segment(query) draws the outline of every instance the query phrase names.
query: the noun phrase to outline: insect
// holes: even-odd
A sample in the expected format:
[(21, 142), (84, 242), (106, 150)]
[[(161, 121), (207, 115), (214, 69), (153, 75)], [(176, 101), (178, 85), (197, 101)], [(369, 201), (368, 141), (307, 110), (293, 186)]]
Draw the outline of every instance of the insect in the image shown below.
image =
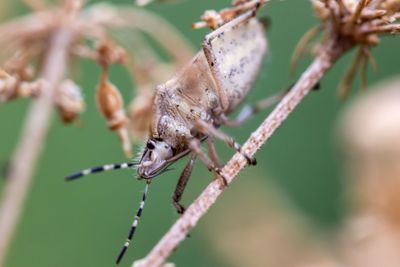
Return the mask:
[[(268, 105), (273, 99), (262, 101), (255, 106), (245, 106), (235, 120), (231, 120), (226, 116), (237, 108), (249, 91), (259, 71), (262, 60), (267, 49), (267, 43), (263, 25), (255, 18), (255, 14), (260, 5), (260, 1), (253, 1), (255, 4), (240, 15), (208, 34), (203, 43), (203, 49), (195, 55), (191, 62), (179, 72), (170, 80), (156, 88), (153, 106), (153, 114), (149, 136), (139, 162), (106, 165), (85, 170), (67, 177), (69, 181), (90, 174), (110, 170), (131, 168), (137, 170), (138, 178), (147, 181), (139, 208), (135, 216), (126, 241), (117, 259), (117, 264), (121, 261), (133, 237), (145, 204), (151, 180), (165, 171), (174, 162), (190, 154), (189, 160), (179, 178), (173, 197), (173, 203), (178, 213), (182, 214), (185, 209), (180, 203), (181, 198), (197, 158), (203, 161), (208, 169), (213, 172), (224, 182), (219, 161), (212, 138), (220, 139), (243, 156), (251, 166), (256, 164), (255, 159), (247, 155), (235, 140), (222, 132), (219, 127), (223, 125), (232, 126), (238, 125), (249, 118), (260, 109)], [(203, 141), (207, 141), (208, 155), (200, 148)]]

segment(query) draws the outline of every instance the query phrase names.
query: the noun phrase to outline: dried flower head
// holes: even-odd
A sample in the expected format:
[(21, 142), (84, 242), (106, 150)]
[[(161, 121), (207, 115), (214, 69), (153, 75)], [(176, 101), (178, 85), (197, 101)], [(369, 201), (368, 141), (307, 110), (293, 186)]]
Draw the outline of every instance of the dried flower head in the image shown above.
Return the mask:
[(46, 81), (42, 79), (39, 79), (35, 81), (26, 81), (22, 80), (20, 76), (16, 74), (11, 75), (4, 71), (0, 71), (0, 102), (5, 102), (16, 98), (23, 97), (37, 97), (40, 93), (46, 86)]
[(129, 137), (127, 129), (128, 124), (128, 120), (125, 113), (124, 108), (122, 96), (116, 86), (111, 83), (108, 79), (108, 73), (107, 68), (104, 68), (101, 77), (100, 82), (97, 88), (96, 94), (96, 98), (99, 109), (107, 121), (108, 127), (112, 130), (117, 132), (122, 142), (123, 149), (125, 153), (128, 157), (132, 156), (131, 146)]
[(204, 27), (208, 27), (212, 29), (216, 29), (228, 21), (229, 21), (236, 17), (240, 14), (250, 9), (256, 5), (261, 5), (265, 4), (268, 0), (233, 0), (233, 7), (225, 8), (218, 12), (214, 10), (206, 10), (201, 17), (201, 21), (193, 24), (192, 27), (195, 29), (203, 28)]
[(400, 5), (398, 0), (312, 0), (312, 4), (316, 15), (321, 21), (321, 26), (312, 29), (304, 35), (303, 39), (299, 42), (292, 59), (292, 68), (296, 65), (298, 59), (303, 53), (307, 46), (318, 33), (323, 30), (324, 34), (322, 41), (315, 48), (316, 53), (329, 40), (336, 40), (350, 47), (359, 46), (359, 50), (350, 67), (345, 74), (339, 89), (339, 96), (342, 98), (346, 97), (356, 74), (360, 69), (361, 86), (364, 87), (366, 78), (366, 70), (369, 63), (375, 67), (375, 61), (370, 52), (371, 48), (379, 43), (379, 36), (386, 34), (394, 34), (400, 32), (400, 24), (395, 23), (400, 16)]
[[(85, 9), (83, 0), (61, 1), (60, 5), (50, 7), (43, 1), (29, 1), (25, 2), (34, 12), (28, 16), (0, 25), (0, 32), (0, 94), (0, 102), (8, 101), (22, 97), (40, 97), (43, 91), (49, 90), (47, 86), (48, 82), (40, 77), (41, 68), (49, 47), (48, 42), (56, 31), (61, 28), (68, 28), (73, 38), (73, 42), (68, 48), (68, 61), (77, 57), (85, 58), (91, 60), (105, 69), (114, 64), (122, 64), (126, 66), (132, 75), (136, 84), (137, 94), (139, 101), (132, 100), (139, 107), (132, 107), (134, 117), (143, 110), (143, 104), (140, 100), (147, 99), (146, 105), (151, 106), (152, 95), (156, 84), (160, 83), (167, 72), (169, 77), (176, 69), (177, 65), (181, 65), (191, 57), (192, 53), (185, 39), (178, 34), (172, 26), (154, 14), (128, 6), (120, 7), (104, 4), (93, 5)], [(117, 132), (123, 143), (125, 154), (130, 155), (130, 149), (129, 135), (122, 98), (115, 86), (102, 76), (98, 92), (98, 101), (100, 109), (107, 121), (109, 128)], [(62, 77), (63, 83), (56, 87), (53, 103), (63, 121), (67, 123), (75, 121), (80, 113), (84, 111), (84, 101), (81, 90), (70, 77)], [(125, 46), (128, 50), (122, 46), (128, 37), (138, 32), (144, 32), (165, 48), (168, 53), (172, 55), (169, 63), (162, 62), (161, 58), (156, 56), (147, 56), (156, 54), (146, 39)], [(114, 32), (124, 30), (124, 40), (116, 40)], [(136, 46), (146, 47), (146, 56), (138, 55), (144, 51)], [(159, 29), (163, 34), (156, 33)], [(144, 70), (147, 75), (142, 75)], [(134, 130), (133, 135), (138, 132)]]

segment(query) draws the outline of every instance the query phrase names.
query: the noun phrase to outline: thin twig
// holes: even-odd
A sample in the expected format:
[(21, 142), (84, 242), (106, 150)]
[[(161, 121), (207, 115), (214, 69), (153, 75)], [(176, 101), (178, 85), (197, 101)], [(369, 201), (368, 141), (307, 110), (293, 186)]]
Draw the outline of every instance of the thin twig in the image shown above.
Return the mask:
[(55, 30), (50, 41), (48, 51), (42, 73), (42, 77), (48, 81), (48, 86), (41, 96), (32, 105), (28, 113), (21, 137), (15, 152), (8, 177), (8, 181), (3, 192), (3, 198), (0, 202), (0, 265), (4, 264), (6, 254), (13, 235), (18, 224), (18, 220), (23, 209), (23, 205), (30, 185), (37, 161), (39, 159), (50, 124), (53, 105), (53, 101), (55, 89), (64, 77), (67, 65), (68, 50), (73, 40), (71, 29), (67, 27), (61, 27)]
[(290, 74), (293, 76), (295, 73), (297, 66), (297, 64), (299, 60), (304, 53), (307, 47), (313, 39), (322, 29), (320, 26), (316, 26), (307, 31), (302, 37), (296, 46), (291, 59), (290, 66)]
[[(243, 150), (248, 156), (253, 156), (256, 152), (272, 135), (275, 131), (302, 100), (312, 89), (343, 53), (352, 47), (352, 44), (344, 42), (336, 42), (337, 38), (331, 38), (328, 44), (324, 45), (319, 54), (293, 87), (255, 132), (253, 132), (248, 140), (243, 146)], [(186, 237), (191, 229), (196, 225), (199, 220), (215, 202), (222, 192), (219, 181), (214, 181), (208, 186), (186, 211), (176, 222), (144, 259), (134, 262), (133, 267), (157, 267), (165, 263), (166, 259), (178, 246)], [(229, 184), (246, 165), (247, 161), (237, 152), (232, 158), (223, 168), (222, 173)]]
[(361, 13), (363, 10), (367, 5), (367, 0), (361, 0), (358, 4), (356, 8), (356, 10), (353, 14), (351, 20), (351, 24), (356, 24), (361, 15)]

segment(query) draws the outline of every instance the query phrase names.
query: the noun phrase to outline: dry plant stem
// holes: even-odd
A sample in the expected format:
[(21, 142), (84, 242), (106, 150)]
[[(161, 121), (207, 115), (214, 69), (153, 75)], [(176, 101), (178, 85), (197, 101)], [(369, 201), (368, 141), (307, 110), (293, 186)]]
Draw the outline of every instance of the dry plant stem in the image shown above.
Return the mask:
[[(272, 135), (275, 131), (302, 100), (312, 89), (342, 54), (353, 46), (345, 42), (333, 42), (337, 38), (333, 38), (323, 48), (313, 62), (303, 74), (287, 95), (283, 99), (259, 127), (250, 137), (243, 146), (243, 151), (252, 157), (256, 152)], [(157, 267), (165, 263), (166, 259), (178, 246), (186, 237), (191, 229), (196, 225), (199, 220), (215, 202), (222, 192), (220, 182), (216, 180), (209, 185), (176, 222), (146, 257), (141, 260), (134, 262), (133, 267)], [(230, 183), (246, 165), (246, 161), (240, 154), (236, 153), (223, 169), (222, 173), (226, 178), (227, 182)]]
[(42, 77), (48, 81), (49, 86), (37, 100), (32, 105), (28, 113), (21, 137), (12, 161), (7, 183), (5, 187), (0, 205), (0, 267), (4, 264), (6, 254), (23, 208), (24, 201), (26, 197), (36, 164), (39, 158), (48, 130), (50, 123), (53, 105), (53, 100), (55, 89), (63, 78), (66, 70), (68, 53), (69, 47), (72, 41), (72, 33), (69, 29), (62, 27), (54, 32), (49, 44), (49, 48), (43, 68)]

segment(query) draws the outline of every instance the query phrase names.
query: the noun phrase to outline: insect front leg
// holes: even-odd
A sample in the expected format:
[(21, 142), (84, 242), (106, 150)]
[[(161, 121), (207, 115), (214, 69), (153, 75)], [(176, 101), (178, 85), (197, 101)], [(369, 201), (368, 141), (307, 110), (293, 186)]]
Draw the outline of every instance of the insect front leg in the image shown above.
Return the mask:
[(226, 178), (222, 175), (221, 170), (217, 164), (211, 160), (205, 152), (201, 149), (201, 145), (200, 140), (196, 138), (193, 138), (189, 140), (189, 147), (193, 153), (194, 153), (199, 156), (199, 157), (203, 162), (205, 164), (209, 171), (213, 171), (219, 176), (217, 177), (221, 179), (223, 185), (226, 186), (228, 185)]
[[(285, 95), (292, 89), (293, 85), (287, 89), (279, 92), (273, 95), (263, 99), (259, 101), (252, 105), (245, 105), (240, 111), (236, 118), (232, 120), (227, 117), (223, 112), (217, 111), (216, 114), (219, 120), (219, 122), (229, 127), (235, 127), (240, 125), (250, 119), (255, 115), (260, 112), (272, 106), (276, 103), (282, 100)], [(319, 90), (320, 85), (319, 82), (312, 90)]]
[(241, 145), (238, 143), (231, 137), (227, 135), (221, 131), (217, 129), (212, 125), (204, 121), (200, 120), (197, 123), (198, 130), (203, 133), (217, 138), (224, 142), (230, 147), (234, 149), (244, 157), (247, 161), (249, 165), (256, 165), (257, 162), (256, 162), (255, 158), (251, 157), (245, 153), (242, 149)]
[(221, 165), (220, 160), (215, 147), (214, 141), (211, 135), (208, 139), (207, 137), (207, 142), (208, 154), (210, 158), (214, 163), (217, 167), (221, 167)]
[(173, 204), (176, 209), (178, 214), (183, 214), (185, 210), (185, 207), (181, 204), (180, 203), (182, 196), (187, 184), (192, 172), (194, 164), (198, 155), (195, 154), (193, 152), (189, 160), (181, 174), (176, 186), (173, 197)]

